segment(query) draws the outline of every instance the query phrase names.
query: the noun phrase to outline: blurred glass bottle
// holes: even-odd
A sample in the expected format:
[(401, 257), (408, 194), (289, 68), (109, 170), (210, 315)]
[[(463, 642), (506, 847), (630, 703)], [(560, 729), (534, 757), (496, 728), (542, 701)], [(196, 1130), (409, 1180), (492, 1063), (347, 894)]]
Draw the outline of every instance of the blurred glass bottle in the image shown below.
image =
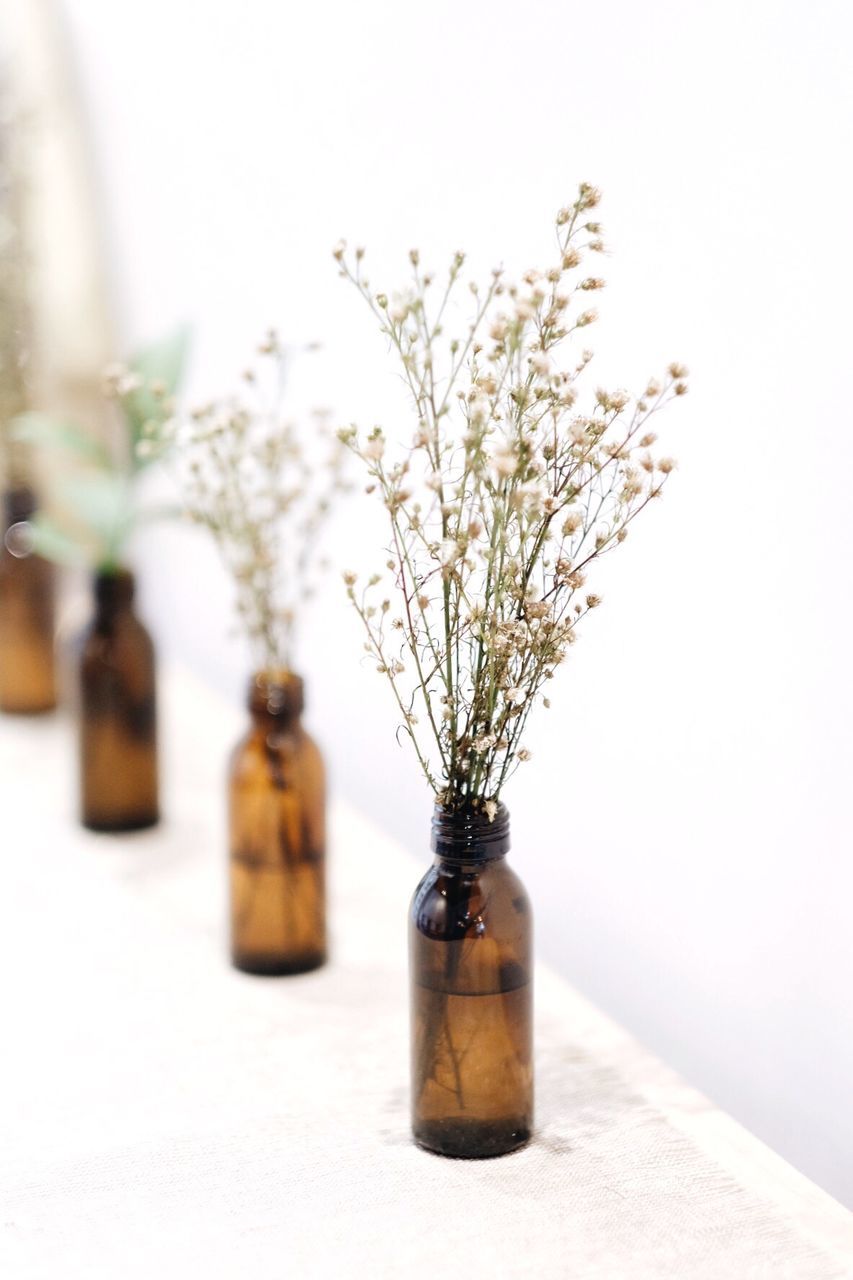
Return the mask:
[(503, 1154), (522, 1146), (530, 1137), (533, 1119), (532, 1010), (532, 914), (524, 886), (504, 859), (509, 846), (509, 814), (502, 804), (491, 823), (482, 811), (455, 813), (436, 807), (431, 838), (435, 861), (414, 892), (409, 925), (412, 1034), (412, 1132), (418, 1144), (445, 1156), (481, 1158)]
[(99, 831), (127, 831), (151, 826), (159, 820), (156, 716), (155, 656), (152, 640), (133, 610), (134, 578), (127, 570), (99, 571), (94, 578), (95, 614), (82, 637), (80, 656), (80, 768), (82, 823)]
[(53, 565), (33, 552), (29, 524), (36, 511), (35, 495), (27, 486), (19, 486), (6, 491), (2, 543), (0, 547), (0, 710), (11, 713), (30, 714), (53, 710), (56, 705), (55, 629), (55, 570)]
[(255, 974), (271, 975), (301, 973), (319, 966), (326, 960), (325, 866), (325, 785), (323, 760), (317, 746), (301, 725), (304, 698), (302, 679), (288, 672), (261, 672), (249, 682), (248, 703), (252, 724), (231, 755), (229, 774), (229, 806), (232, 963), (239, 969)]

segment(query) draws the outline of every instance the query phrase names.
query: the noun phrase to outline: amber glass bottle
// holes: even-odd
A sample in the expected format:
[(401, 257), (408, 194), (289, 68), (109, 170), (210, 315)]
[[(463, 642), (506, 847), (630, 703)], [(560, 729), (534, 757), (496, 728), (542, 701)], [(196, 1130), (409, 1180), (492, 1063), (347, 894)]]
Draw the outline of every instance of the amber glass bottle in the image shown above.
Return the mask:
[(34, 514), (36, 505), (33, 493), (25, 486), (6, 492), (2, 545), (0, 549), (0, 710), (11, 713), (30, 714), (50, 711), (56, 706), (56, 680), (54, 650), (54, 619), (55, 573), (53, 565), (28, 549), (26, 524)]
[(134, 578), (127, 570), (98, 572), (94, 581), (95, 616), (82, 638), (80, 661), (80, 727), (82, 820), (85, 826), (102, 831), (126, 831), (152, 826), (159, 819), (156, 726), (155, 661), (152, 639), (133, 611)]
[(504, 1154), (523, 1145), (530, 1137), (533, 1115), (532, 1025), (532, 917), (524, 886), (505, 861), (509, 843), (509, 814), (502, 804), (491, 824), (482, 812), (452, 813), (437, 807), (433, 818), (432, 845), (436, 860), (416, 889), (409, 914), (412, 1031), (412, 1123), (416, 1142), (445, 1156), (480, 1158)]
[(325, 795), (324, 768), (320, 750), (302, 727), (303, 681), (291, 673), (260, 673), (249, 682), (248, 706), (253, 720), (249, 730), (233, 751), (229, 770), (231, 921), (232, 961), (237, 968), (254, 974), (273, 975), (301, 973), (322, 965), (326, 958), (325, 882)]

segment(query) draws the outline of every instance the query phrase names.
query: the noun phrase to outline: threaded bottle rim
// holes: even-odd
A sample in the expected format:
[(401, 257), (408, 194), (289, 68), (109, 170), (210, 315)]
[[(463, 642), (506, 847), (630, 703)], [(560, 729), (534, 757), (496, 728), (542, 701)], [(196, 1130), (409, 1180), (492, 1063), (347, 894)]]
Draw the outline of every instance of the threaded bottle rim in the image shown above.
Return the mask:
[(94, 574), (94, 596), (99, 609), (113, 609), (130, 605), (134, 599), (135, 589), (135, 577), (128, 569), (119, 568), (114, 570), (100, 570)]
[(479, 861), (503, 856), (510, 849), (509, 824), (509, 812), (503, 803), (499, 803), (494, 817), (491, 821), (483, 809), (468, 809), (454, 811), (437, 804), (433, 812), (431, 848), (441, 858), (462, 861)]
[(304, 709), (304, 684), (302, 678), (288, 671), (261, 671), (254, 674), (249, 681), (247, 700), (248, 707), (253, 715), (268, 717), (284, 722), (299, 717)]

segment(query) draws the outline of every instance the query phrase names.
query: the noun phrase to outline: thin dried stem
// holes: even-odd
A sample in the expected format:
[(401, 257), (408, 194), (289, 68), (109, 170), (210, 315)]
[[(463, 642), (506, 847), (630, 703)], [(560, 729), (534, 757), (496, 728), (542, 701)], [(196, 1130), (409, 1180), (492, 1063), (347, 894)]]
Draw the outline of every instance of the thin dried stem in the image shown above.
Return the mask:
[[(355, 573), (345, 574), (348, 590), (367, 632), (366, 649), (390, 683), (421, 766), (440, 802), (453, 809), (482, 806), (492, 814), (507, 778), (530, 754), (520, 745), (531, 709), (542, 693), (576, 636), (577, 623), (601, 601), (586, 589), (587, 573), (595, 561), (621, 543), (637, 515), (659, 494), (675, 463), (651, 454), (656, 438), (648, 423), (664, 404), (686, 392), (686, 368), (672, 363), (661, 382), (650, 382), (641, 395), (595, 389), (584, 412), (579, 407), (579, 388), (593, 356), (587, 350), (559, 360), (597, 316), (586, 304), (605, 282), (580, 270), (586, 257), (603, 249), (600, 226), (590, 218), (600, 193), (584, 183), (575, 201), (557, 217), (558, 262), (547, 272), (530, 271), (511, 287), (496, 270), (484, 288), (468, 284), (475, 302), (461, 338), (447, 338), (443, 330), (462, 289), (463, 254), (454, 255), (438, 304), (431, 310), (432, 275), (422, 272), (418, 251), (410, 253), (411, 282), (399, 295), (372, 291), (362, 272), (363, 250), (350, 258), (343, 243), (334, 251), (342, 274), (359, 290), (397, 353), (416, 414), (415, 436), (392, 456), (380, 427), (364, 438), (352, 427), (339, 435), (366, 467), (370, 485), (388, 512), (390, 531), (385, 573), (373, 574), (357, 596)], [(400, 657), (390, 656), (389, 628), (400, 631)], [(413, 708), (421, 705), (427, 716), (422, 729)]]

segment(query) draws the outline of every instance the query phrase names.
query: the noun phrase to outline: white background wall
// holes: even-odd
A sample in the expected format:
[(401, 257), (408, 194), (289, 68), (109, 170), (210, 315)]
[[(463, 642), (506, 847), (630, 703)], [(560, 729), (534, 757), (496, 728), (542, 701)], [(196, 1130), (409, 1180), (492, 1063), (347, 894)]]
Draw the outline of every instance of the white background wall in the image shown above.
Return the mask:
[[(145, 339), (188, 317), (197, 336), (190, 390), (200, 395), (228, 388), (260, 331), (272, 321), (292, 340), (322, 337), (327, 350), (304, 366), (294, 397), (332, 406), (342, 419), (409, 427), (384, 348), (360, 302), (336, 276), (329, 249), (341, 233), (372, 248), (375, 281), (394, 285), (412, 243), (438, 266), (460, 244), (483, 271), (498, 260), (519, 268), (541, 261), (550, 246), (550, 218), (583, 178), (602, 186), (609, 245), (604, 321), (594, 333), (602, 382), (631, 385), (674, 357), (690, 363), (694, 389), (665, 425), (681, 468), (665, 499), (611, 563), (600, 586), (607, 603), (590, 621), (531, 737), (536, 760), (510, 787), (516, 859), (537, 901), (540, 951), (576, 984), (803, 1170), (853, 1205), (853, 956), (851, 844), (851, 358), (853, 109), (850, 6), (842, 0), (743, 0), (568, 3), (436, 0), (430, 4), (199, 0), (64, 0), (93, 126), (127, 339)], [(306, 633), (302, 663), (311, 686), (311, 722), (327, 748), (337, 785), (400, 835), (425, 864), (429, 802), (410, 757), (394, 745), (394, 714), (378, 675), (359, 666), (359, 636), (333, 580)], [(246, 675), (242, 650), (224, 639), (228, 592), (209, 548), (189, 535), (163, 531), (139, 547), (149, 611), (162, 643), (236, 695)], [(368, 557), (369, 524), (355, 505), (335, 531), (342, 560), (357, 567)]]

